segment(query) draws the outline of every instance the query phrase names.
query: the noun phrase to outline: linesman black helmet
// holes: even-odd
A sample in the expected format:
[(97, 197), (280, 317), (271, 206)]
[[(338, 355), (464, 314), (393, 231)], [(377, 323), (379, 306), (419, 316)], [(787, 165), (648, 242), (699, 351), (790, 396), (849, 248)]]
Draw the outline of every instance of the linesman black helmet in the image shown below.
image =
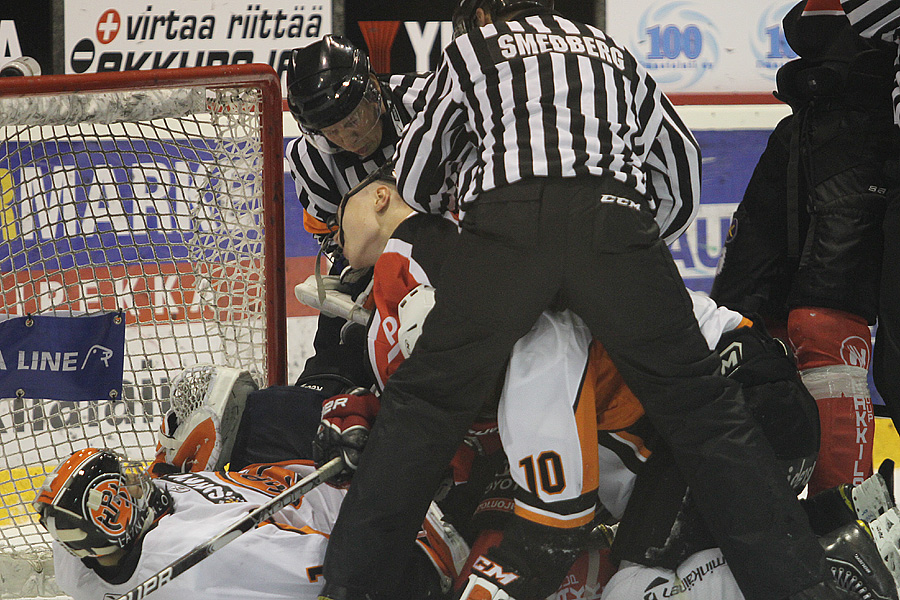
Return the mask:
[(479, 7), (489, 12), (492, 17), (496, 19), (515, 11), (530, 9), (553, 9), (554, 5), (553, 0), (460, 0), (452, 16), (452, 20), (454, 31), (454, 36), (457, 37), (475, 29), (478, 25), (476, 21), (476, 11)]
[(289, 109), (301, 127), (311, 130), (320, 130), (344, 119), (359, 105), (369, 81), (370, 65), (367, 55), (344, 37), (327, 35), (320, 41), (292, 51), (287, 76), (288, 89), (287, 96)]

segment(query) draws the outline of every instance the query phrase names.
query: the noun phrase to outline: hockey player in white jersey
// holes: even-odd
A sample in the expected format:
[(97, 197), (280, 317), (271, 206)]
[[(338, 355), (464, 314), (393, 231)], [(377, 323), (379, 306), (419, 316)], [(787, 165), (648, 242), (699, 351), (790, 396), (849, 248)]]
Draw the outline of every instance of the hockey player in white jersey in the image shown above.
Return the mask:
[[(88, 448), (75, 452), (48, 475), (33, 505), (42, 523), (52, 536), (56, 578), (60, 588), (76, 600), (104, 600), (125, 594), (184, 555), (273, 498), (316, 469), (312, 461), (303, 459), (250, 465), (238, 471), (220, 470), (230, 460), (231, 436), (241, 416), (248, 389), (243, 371), (201, 364), (186, 370), (173, 383), (173, 407), (162, 428), (156, 459), (149, 470), (109, 449)], [(277, 600), (314, 600), (323, 586), (321, 567), (329, 534), (346, 491), (322, 484), (151, 593), (154, 600)], [(452, 529), (442, 524), (440, 511), (434, 506), (423, 524), (413, 568), (398, 578), (398, 592), (415, 599), (442, 598), (469, 550)]]
[[(55, 575), (60, 588), (77, 600), (96, 600), (121, 596), (230, 524), (267, 501), (315, 469), (309, 462), (254, 466), (239, 472), (193, 472), (174, 474), (150, 480), (141, 468), (107, 449), (88, 448), (72, 454), (47, 480), (35, 503), (43, 524), (53, 536)], [(329, 486), (321, 486), (305, 495), (299, 503), (284, 508), (262, 525), (241, 536), (153, 593), (153, 599), (242, 600), (256, 598), (315, 599), (322, 585), (320, 568), (331, 527), (345, 492)]]

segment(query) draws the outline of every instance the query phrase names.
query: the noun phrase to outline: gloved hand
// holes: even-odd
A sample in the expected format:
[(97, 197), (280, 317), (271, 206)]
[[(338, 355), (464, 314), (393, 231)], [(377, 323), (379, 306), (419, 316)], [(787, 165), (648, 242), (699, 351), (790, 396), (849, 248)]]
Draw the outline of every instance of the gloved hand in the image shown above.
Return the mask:
[(502, 448), (497, 421), (474, 422), (468, 429), (462, 443), (451, 461), (452, 474), (454, 483), (459, 484), (467, 482), (469, 477), (473, 462), (476, 457), (491, 455)]
[(344, 461), (344, 470), (329, 481), (331, 485), (338, 487), (346, 487), (358, 465), (360, 455), (366, 443), (381, 402), (374, 394), (363, 388), (357, 388), (349, 392), (330, 398), (323, 403), (322, 418), (313, 441), (313, 457), (317, 466), (321, 466), (333, 458), (340, 456)]
[(494, 583), (473, 573), (469, 575), (467, 584), (460, 596), (458, 600), (514, 600), (507, 592)]

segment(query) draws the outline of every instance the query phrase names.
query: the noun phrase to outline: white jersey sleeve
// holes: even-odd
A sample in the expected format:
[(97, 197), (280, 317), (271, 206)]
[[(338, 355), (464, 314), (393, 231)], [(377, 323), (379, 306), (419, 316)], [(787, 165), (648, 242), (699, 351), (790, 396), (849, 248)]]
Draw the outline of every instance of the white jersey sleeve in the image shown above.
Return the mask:
[(631, 600), (664, 598), (674, 600), (744, 600), (743, 596), (719, 548), (714, 548), (701, 551), (690, 556), (674, 571), (656, 567), (649, 567), (624, 561), (620, 568), (607, 584), (600, 600)]
[[(329, 535), (345, 492), (323, 484), (305, 495), (298, 503), (284, 508), (263, 524), (239, 537), (153, 593), (153, 600), (315, 600), (323, 584), (321, 568)], [(121, 584), (110, 584), (60, 546), (54, 544), (54, 563), (59, 586), (75, 600), (107, 600), (125, 593), (198, 545), (209, 540), (230, 524), (278, 494), (287, 486), (313, 470), (309, 464), (286, 464), (252, 466), (240, 472), (203, 472), (166, 476), (153, 482), (171, 492), (175, 511), (163, 517), (144, 539), (137, 567), (129, 579)]]
[(744, 318), (742, 314), (718, 305), (706, 294), (688, 289), (693, 305), (694, 313), (700, 327), (701, 331), (711, 350), (715, 349), (722, 334), (738, 327)]

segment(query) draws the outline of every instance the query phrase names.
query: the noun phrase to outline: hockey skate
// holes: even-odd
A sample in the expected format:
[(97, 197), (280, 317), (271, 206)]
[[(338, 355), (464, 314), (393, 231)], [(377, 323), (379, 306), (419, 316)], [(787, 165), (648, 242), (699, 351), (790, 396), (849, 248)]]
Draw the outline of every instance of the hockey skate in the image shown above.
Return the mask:
[(878, 472), (858, 485), (844, 484), (825, 490), (802, 502), (814, 531), (818, 535), (825, 535), (842, 526), (858, 519), (869, 524), (895, 506), (893, 496), (882, 473)]
[(819, 539), (825, 551), (827, 564), (838, 587), (857, 596), (859, 599), (898, 600), (898, 592), (893, 576), (881, 555), (869, 527), (865, 522), (858, 520), (843, 526)]

